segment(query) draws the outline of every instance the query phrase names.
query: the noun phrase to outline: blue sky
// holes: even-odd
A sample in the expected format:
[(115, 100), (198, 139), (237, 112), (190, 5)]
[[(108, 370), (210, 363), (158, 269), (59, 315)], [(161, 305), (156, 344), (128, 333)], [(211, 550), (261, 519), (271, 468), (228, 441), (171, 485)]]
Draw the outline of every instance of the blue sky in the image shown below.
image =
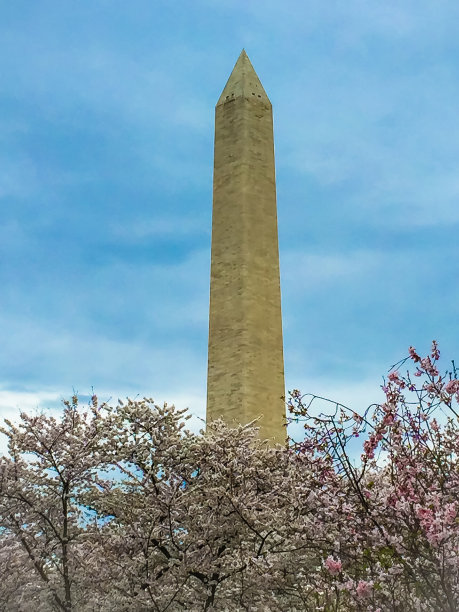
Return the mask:
[(21, 409), (55, 406), (74, 389), (86, 397), (93, 388), (103, 399), (142, 395), (190, 408), (196, 416), (204, 418), (207, 356), (214, 106), (241, 50), (244, 46), (273, 104), (274, 113), (286, 385), (362, 407), (380, 398), (381, 377), (412, 345), (424, 352), (435, 337), (446, 359), (459, 358), (459, 5), (455, 0), (315, 1), (186, 0), (0, 1), (0, 411), (7, 417)]

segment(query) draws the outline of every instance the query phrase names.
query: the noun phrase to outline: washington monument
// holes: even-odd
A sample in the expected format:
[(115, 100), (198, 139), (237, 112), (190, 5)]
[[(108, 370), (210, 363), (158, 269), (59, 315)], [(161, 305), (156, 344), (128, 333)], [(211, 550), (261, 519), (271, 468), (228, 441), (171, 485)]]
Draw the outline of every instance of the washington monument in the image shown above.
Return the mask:
[(248, 423), (259, 417), (260, 437), (274, 442), (284, 443), (286, 438), (284, 397), (285, 393), (278, 243), (272, 105), (247, 55), (243, 49), (216, 105), (213, 196), (207, 402), (207, 422), (220, 418), (231, 426)]

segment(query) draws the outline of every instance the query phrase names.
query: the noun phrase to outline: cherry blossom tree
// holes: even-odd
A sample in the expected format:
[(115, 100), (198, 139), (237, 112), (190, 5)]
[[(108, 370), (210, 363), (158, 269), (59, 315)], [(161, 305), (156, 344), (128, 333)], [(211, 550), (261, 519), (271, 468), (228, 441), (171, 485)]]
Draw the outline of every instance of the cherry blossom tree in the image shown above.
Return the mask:
[[(297, 391), (292, 394), (290, 405), (292, 419), (304, 421), (305, 433), (304, 441), (295, 445), (296, 451), (311, 456), (321, 456), (341, 479), (346, 489), (344, 511), (353, 525), (352, 535), (353, 551), (351, 556), (343, 549), (341, 555), (327, 559), (326, 566), (336, 578), (336, 586), (355, 596), (355, 606), (361, 600), (385, 610), (457, 610), (459, 606), (459, 482), (458, 459), (459, 438), (458, 417), (459, 383), (454, 361), (450, 371), (440, 374), (438, 367), (439, 351), (435, 341), (430, 356), (421, 358), (412, 346), (409, 351), (409, 357), (392, 368), (383, 387), (386, 397), (384, 404), (371, 407), (361, 416), (338, 404), (331, 415), (310, 416), (315, 397), (303, 396)], [(359, 462), (353, 463), (348, 450), (350, 442), (355, 437), (363, 438), (363, 452)], [(399, 371), (409, 358), (415, 365), (414, 373)]]
[(100, 466), (98, 451), (100, 418), (97, 408), (93, 406), (90, 414), (78, 410), (77, 398), (73, 397), (71, 402), (65, 401), (63, 413), (60, 419), (48, 415), (29, 416), (23, 413), (18, 426), (6, 420), (6, 427), (1, 430), (8, 438), (9, 456), (0, 458), (0, 526), (2, 541), (2, 553), (10, 557), (15, 550), (20, 557), (9, 564), (11, 573), (17, 575), (16, 567), (21, 564), (30, 581), (23, 588), (46, 592), (49, 596), (37, 602), (37, 609), (70, 611), (79, 608), (79, 601), (76, 595), (79, 585), (84, 590), (84, 581), (93, 546), (85, 525), (84, 507), (80, 500)]
[(113, 559), (113, 563), (102, 562), (96, 573), (106, 583), (117, 585), (118, 609), (138, 609), (231, 610), (277, 609), (281, 602), (288, 609), (312, 609), (319, 581), (311, 573), (310, 584), (304, 585), (303, 578), (312, 566), (322, 574), (322, 559), (319, 541), (332, 543), (332, 534), (327, 532), (326, 519), (329, 492), (325, 488), (312, 497), (310, 493), (321, 477), (322, 468), (305, 457), (282, 448), (271, 448), (257, 439), (257, 431), (251, 426), (229, 429), (217, 421), (202, 437), (184, 430), (183, 412), (166, 407), (160, 408), (145, 400), (120, 405), (106, 423), (111, 432), (103, 451), (108, 466), (116, 466), (122, 479), (99, 486), (92, 499), (98, 516), (110, 517), (108, 522), (99, 522), (98, 541), (104, 552), (103, 559)]

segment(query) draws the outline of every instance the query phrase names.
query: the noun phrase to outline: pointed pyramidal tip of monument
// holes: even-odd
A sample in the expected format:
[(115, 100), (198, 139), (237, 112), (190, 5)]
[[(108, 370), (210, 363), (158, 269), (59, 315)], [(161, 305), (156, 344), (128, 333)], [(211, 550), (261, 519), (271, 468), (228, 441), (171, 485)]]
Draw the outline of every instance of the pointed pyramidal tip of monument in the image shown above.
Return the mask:
[(269, 99), (255, 71), (245, 50), (243, 48), (222, 93), (217, 103), (217, 106), (228, 102), (232, 99), (242, 97), (249, 99), (260, 100), (270, 104)]

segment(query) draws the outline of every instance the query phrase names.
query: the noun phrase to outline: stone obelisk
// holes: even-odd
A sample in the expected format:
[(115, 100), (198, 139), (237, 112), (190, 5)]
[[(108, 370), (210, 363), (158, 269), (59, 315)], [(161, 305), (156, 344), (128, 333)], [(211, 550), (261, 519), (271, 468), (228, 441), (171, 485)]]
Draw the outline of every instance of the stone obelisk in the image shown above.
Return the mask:
[(243, 49), (216, 106), (211, 263), (207, 404), (207, 422), (220, 418), (230, 425), (245, 424), (257, 419), (261, 438), (283, 444), (286, 438), (284, 397), (285, 393), (277, 221), (272, 105), (247, 55)]

